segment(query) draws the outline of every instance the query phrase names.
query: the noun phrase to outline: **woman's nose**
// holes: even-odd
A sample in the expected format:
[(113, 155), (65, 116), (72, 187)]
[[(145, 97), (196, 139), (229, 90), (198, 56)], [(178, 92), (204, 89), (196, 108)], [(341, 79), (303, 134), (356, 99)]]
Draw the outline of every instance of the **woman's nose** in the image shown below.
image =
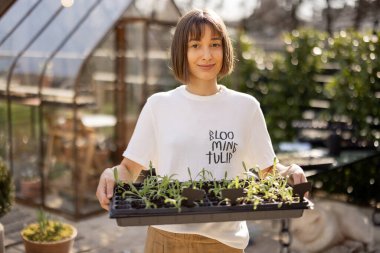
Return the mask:
[(212, 56), (211, 52), (209, 47), (205, 47), (204, 49), (203, 47), (202, 54), (202, 58), (207, 60), (211, 58)]

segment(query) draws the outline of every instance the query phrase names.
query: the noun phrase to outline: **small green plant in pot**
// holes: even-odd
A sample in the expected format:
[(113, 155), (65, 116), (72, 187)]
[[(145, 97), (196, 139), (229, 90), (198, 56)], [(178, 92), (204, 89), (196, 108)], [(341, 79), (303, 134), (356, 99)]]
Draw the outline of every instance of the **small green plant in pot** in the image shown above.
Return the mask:
[[(14, 195), (14, 189), (11, 175), (6, 164), (2, 159), (0, 156), (0, 218), (8, 212), (9, 212), (13, 203)], [(5, 252), (4, 245), (4, 229), (1, 223), (0, 224), (0, 252)]]
[(13, 185), (11, 176), (5, 163), (0, 156), (0, 218), (4, 215), (9, 211), (10, 211), (13, 201)]
[(26, 253), (48, 253), (52, 252), (57, 253), (67, 253), (71, 252), (77, 232), (76, 228), (69, 224), (60, 222), (60, 221), (49, 218), (46, 213), (41, 210), (38, 212), (37, 223), (33, 223), (28, 225), (21, 231), (21, 235), (23, 239)]

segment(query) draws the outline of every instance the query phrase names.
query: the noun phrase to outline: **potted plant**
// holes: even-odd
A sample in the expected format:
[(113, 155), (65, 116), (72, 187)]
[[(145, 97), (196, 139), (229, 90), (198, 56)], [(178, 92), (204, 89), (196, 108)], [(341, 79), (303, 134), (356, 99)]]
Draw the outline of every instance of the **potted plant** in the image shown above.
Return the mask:
[(0, 218), (4, 215), (9, 211), (10, 211), (13, 201), (13, 187), (11, 175), (5, 163), (0, 156)]
[(37, 223), (33, 223), (28, 225), (21, 231), (21, 235), (23, 240), (26, 253), (67, 253), (71, 252), (75, 239), (77, 235), (77, 229), (73, 226), (69, 224), (60, 222), (60, 221), (54, 219), (50, 219), (44, 211), (39, 210), (37, 216)]
[[(10, 211), (13, 201), (13, 196), (14, 198), (13, 191), (13, 187), (11, 175), (5, 163), (0, 156), (0, 218), (8, 212)], [(2, 225), (0, 222), (0, 252), (5, 252), (4, 245), (4, 230)]]
[(40, 196), (41, 192), (41, 180), (39, 176), (35, 171), (35, 170), (29, 168), (22, 173), (20, 183), (20, 194), (23, 198), (30, 199), (36, 199)]

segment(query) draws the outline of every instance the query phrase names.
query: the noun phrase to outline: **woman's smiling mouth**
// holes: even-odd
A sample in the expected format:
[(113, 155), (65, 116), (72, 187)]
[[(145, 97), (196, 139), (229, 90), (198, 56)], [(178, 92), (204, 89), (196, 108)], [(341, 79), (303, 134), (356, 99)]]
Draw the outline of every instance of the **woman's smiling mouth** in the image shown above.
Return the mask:
[(206, 71), (209, 70), (210, 70), (217, 64), (201, 64), (203, 65), (198, 65), (199, 68)]

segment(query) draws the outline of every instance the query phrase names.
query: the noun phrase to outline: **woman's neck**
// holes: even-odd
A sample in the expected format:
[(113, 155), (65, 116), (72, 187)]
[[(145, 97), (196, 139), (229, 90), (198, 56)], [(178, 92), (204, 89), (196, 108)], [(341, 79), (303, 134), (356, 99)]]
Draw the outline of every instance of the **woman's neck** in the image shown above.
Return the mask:
[(218, 91), (219, 93), (220, 88), (217, 84), (216, 82), (212, 84), (196, 84), (188, 83), (186, 86), (186, 90), (191, 93), (196, 95), (203, 96), (208, 96), (216, 94)]

